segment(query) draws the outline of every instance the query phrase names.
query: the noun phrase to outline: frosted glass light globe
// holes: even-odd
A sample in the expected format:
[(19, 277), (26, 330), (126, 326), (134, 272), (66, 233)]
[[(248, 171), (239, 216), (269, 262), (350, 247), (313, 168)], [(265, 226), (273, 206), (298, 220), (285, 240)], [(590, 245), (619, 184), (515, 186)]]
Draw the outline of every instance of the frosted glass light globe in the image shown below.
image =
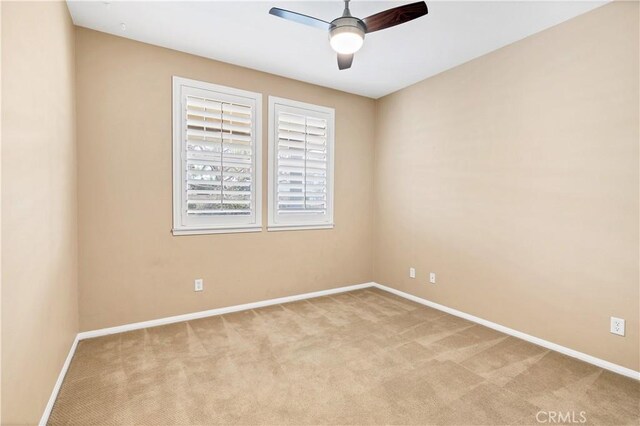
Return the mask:
[(330, 44), (334, 51), (341, 54), (352, 54), (358, 51), (362, 47), (364, 39), (364, 33), (360, 28), (352, 26), (344, 26), (333, 29), (330, 34)]

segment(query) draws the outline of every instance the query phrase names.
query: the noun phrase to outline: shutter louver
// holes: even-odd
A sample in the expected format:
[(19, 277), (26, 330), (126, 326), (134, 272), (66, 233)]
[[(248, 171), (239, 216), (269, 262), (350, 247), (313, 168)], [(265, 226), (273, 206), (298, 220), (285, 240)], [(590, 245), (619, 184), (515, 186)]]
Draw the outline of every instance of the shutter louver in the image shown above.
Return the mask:
[(277, 215), (304, 214), (324, 215), (327, 211), (328, 156), (327, 145), (327, 120), (323, 119), (290, 113), (280, 112), (277, 116), (277, 179)]
[(185, 170), (186, 212), (188, 216), (204, 217), (217, 216), (243, 216), (252, 214), (253, 173), (253, 138), (252, 131), (253, 119), (251, 106), (226, 102), (193, 96), (186, 96), (185, 130)]

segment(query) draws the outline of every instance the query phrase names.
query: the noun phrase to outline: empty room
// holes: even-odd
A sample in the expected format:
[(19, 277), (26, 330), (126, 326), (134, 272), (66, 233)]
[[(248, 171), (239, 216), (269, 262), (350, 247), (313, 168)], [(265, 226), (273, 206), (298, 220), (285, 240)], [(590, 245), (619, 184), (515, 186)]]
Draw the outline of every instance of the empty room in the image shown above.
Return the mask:
[(1, 1), (0, 5), (1, 63), (0, 424), (16, 425), (640, 425), (640, 2), (623, 0), (597, 1), (278, 1)]

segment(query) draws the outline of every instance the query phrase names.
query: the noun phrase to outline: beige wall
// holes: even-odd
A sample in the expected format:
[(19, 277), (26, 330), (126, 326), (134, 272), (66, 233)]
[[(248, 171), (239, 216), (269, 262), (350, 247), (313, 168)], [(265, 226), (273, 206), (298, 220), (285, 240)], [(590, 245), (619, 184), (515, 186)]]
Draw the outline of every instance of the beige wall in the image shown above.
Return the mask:
[[(639, 166), (639, 45), (638, 2), (615, 2), (381, 99), (377, 106), (375, 181), (375, 281), (639, 371)], [(618, 316), (627, 319), (627, 337), (609, 334), (609, 316)], [(408, 268), (415, 265), (419, 276), (414, 280), (408, 278)], [(437, 272), (437, 285), (428, 284), (428, 272)]]
[[(636, 370), (639, 366), (639, 210), (638, 3), (617, 3), (599, 9), (377, 101), (79, 28), (74, 31), (64, 3), (2, 3), (2, 8), (2, 322), (2, 423), (37, 423), (77, 329), (87, 330), (374, 280)], [(336, 229), (328, 230), (172, 237), (171, 232), (171, 79), (172, 74), (263, 93), (265, 114), (269, 94), (336, 108)], [(608, 334), (610, 315), (627, 318), (627, 337)], [(267, 122), (263, 131), (263, 179), (266, 184)], [(193, 293), (193, 278), (205, 278), (205, 292)], [(438, 285), (426, 284), (428, 271), (438, 272)], [(418, 268), (418, 280), (407, 279), (409, 266)], [(76, 270), (80, 283), (78, 311)]]
[(74, 30), (65, 3), (2, 2), (2, 263), (2, 424), (33, 424), (39, 421), (58, 375), (78, 329), (77, 284), (77, 226), (74, 63)]
[[(371, 281), (372, 275), (372, 177), (375, 104), (373, 100), (85, 29), (77, 28), (77, 124), (79, 171), (80, 329), (87, 330)], [(175, 75), (263, 93), (263, 117), (267, 111), (268, 96), (273, 95), (336, 108), (335, 230), (322, 230), (172, 237), (171, 114), (171, 79)], [(267, 122), (265, 118), (263, 133), (263, 221), (266, 225)], [(204, 278), (205, 290), (201, 294), (193, 291), (194, 278)]]
[[(2, 7), (0, 3), (0, 225), (2, 219), (2, 199), (1, 195), (2, 179), (1, 180), (2, 172), (1, 162), (2, 154), (1, 156), (2, 138), (2, 120), (1, 116), (2, 94), (2, 86), (1, 82), (2, 74), (2, 50), (1, 46), (2, 24)], [(2, 254), (2, 227), (0, 226), (0, 423), (2, 423), (2, 368), (1, 364), (2, 344), (1, 329), (2, 331), (2, 264), (1, 260)]]

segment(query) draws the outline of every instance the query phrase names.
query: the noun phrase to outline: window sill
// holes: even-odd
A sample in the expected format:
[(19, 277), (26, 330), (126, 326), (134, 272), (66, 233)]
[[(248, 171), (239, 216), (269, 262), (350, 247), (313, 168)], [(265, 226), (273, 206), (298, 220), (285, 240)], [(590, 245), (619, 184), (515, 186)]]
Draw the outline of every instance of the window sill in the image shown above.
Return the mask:
[(330, 224), (314, 225), (310, 224), (308, 225), (272, 225), (267, 228), (268, 232), (277, 231), (308, 230), (329, 229), (333, 229), (335, 224)]
[(262, 226), (251, 226), (253, 227), (233, 228), (228, 228), (206, 229), (172, 229), (172, 234), (175, 236), (196, 235), (217, 234), (245, 233), (252, 232), (262, 232)]

